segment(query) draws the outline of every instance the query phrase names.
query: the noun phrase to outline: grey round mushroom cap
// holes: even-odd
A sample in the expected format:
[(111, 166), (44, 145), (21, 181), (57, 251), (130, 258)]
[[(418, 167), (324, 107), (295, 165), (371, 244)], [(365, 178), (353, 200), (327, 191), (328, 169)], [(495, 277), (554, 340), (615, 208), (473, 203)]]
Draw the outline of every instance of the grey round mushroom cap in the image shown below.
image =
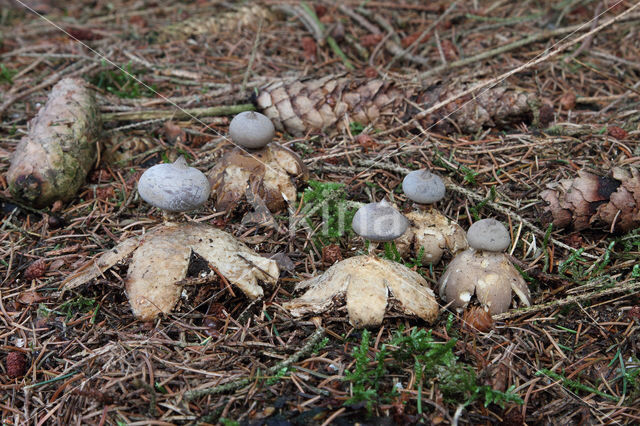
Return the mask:
[(417, 203), (424, 204), (429, 204), (434, 203), (442, 199), (445, 194), (445, 186), (441, 178), (438, 176), (425, 169), (409, 172), (405, 177), (402, 184), (403, 191), (408, 198)]
[(246, 148), (253, 149), (257, 149), (262, 148), (268, 144), (273, 138), (275, 134), (275, 129), (273, 124), (269, 118), (262, 114), (254, 111), (245, 111), (235, 116), (230, 123), (229, 130), (230, 135), (233, 142)]
[(181, 156), (173, 163), (158, 164), (146, 170), (139, 179), (138, 186), (138, 192), (145, 201), (155, 207), (171, 212), (179, 212), (193, 210), (204, 204), (210, 196), (210, 185), (208, 179), (200, 170), (188, 166), (185, 159)]
[(402, 236), (409, 226), (409, 220), (386, 201), (383, 200), (379, 202), (366, 204), (355, 213), (352, 224), (353, 231), (361, 236), (372, 241), (390, 241)]
[(467, 239), (470, 246), (477, 250), (483, 250), (497, 252), (501, 252), (507, 249), (510, 243), (510, 236), (508, 231), (502, 223), (494, 219), (482, 219), (472, 224), (467, 232)]

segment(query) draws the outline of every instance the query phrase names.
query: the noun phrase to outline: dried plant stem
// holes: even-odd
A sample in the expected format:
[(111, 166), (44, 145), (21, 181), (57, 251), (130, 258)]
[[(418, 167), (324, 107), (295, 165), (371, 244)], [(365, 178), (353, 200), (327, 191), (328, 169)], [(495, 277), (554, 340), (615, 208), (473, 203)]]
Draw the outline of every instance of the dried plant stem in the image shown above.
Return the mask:
[(505, 320), (554, 308), (557, 308), (571, 304), (578, 303), (614, 294), (628, 292), (632, 292), (640, 290), (640, 281), (629, 281), (623, 284), (617, 284), (613, 287), (602, 290), (598, 290), (585, 294), (568, 296), (566, 298), (519, 309), (492, 316), (494, 320)]
[[(325, 329), (320, 327), (311, 335), (307, 341), (301, 348), (288, 358), (266, 370), (266, 375), (271, 375), (276, 373), (284, 368), (287, 368), (312, 352), (316, 344), (318, 344), (325, 335)], [(184, 398), (188, 401), (207, 395), (211, 395), (236, 390), (251, 383), (252, 379), (248, 378), (244, 378), (215, 387), (189, 391), (184, 394)]]
[(172, 109), (162, 110), (151, 110), (131, 111), (108, 113), (101, 114), (104, 122), (111, 121), (121, 122), (124, 121), (149, 120), (154, 119), (181, 119), (197, 117), (208, 117), (215, 116), (234, 115), (246, 111), (252, 111), (256, 109), (253, 104), (236, 104), (238, 105), (221, 106), (202, 108), (183, 109), (179, 110)]

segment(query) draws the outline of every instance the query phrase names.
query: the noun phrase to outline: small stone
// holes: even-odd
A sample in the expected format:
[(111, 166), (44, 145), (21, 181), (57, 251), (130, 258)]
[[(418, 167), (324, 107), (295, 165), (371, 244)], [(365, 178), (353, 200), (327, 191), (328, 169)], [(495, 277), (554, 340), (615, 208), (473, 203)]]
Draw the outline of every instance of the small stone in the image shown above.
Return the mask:
[(339, 246), (335, 244), (330, 244), (322, 248), (322, 261), (325, 266), (330, 266), (339, 261), (344, 260)]

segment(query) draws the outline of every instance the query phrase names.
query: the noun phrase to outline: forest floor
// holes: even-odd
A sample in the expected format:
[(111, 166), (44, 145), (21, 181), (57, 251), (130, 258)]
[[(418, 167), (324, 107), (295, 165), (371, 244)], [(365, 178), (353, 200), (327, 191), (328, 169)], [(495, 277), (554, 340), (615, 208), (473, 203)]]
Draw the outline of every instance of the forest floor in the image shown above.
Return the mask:
[[(0, 231), (0, 411), (3, 424), (355, 424), (640, 424), (640, 231), (612, 232), (596, 224), (580, 231), (546, 226), (540, 192), (561, 179), (572, 179), (584, 168), (605, 177), (617, 165), (627, 169), (640, 166), (640, 9), (634, 1), (368, 1), (320, 2), (275, 1), (239, 3), (215, 1), (30, 1), (42, 18), (11, 0), (0, 1)], [(211, 202), (189, 217), (218, 226), (266, 256), (280, 253), (281, 279), (256, 303), (214, 278), (206, 285), (189, 285), (174, 311), (150, 324), (134, 319), (124, 291), (125, 261), (98, 278), (60, 297), (60, 283), (80, 266), (129, 237), (140, 235), (162, 222), (162, 214), (136, 197), (136, 180), (149, 166), (186, 154), (191, 163), (205, 172), (215, 164), (228, 133), (229, 115), (190, 112), (213, 106), (231, 106), (227, 112), (250, 109), (265, 86), (277, 80), (306, 81), (336, 75), (359, 81), (380, 79), (396, 88), (411, 87), (412, 93), (498, 79), (501, 86), (536, 97), (538, 107), (514, 121), (487, 120), (471, 132), (453, 108), (491, 88), (491, 84), (445, 106), (451, 115), (428, 110), (414, 122), (394, 113), (365, 123), (351, 118), (349, 107), (337, 123), (297, 133), (278, 131), (275, 139), (298, 153), (309, 169), (312, 186), (299, 185), (319, 203), (330, 188), (332, 200), (366, 202), (390, 197), (405, 212), (412, 208), (400, 189), (406, 171), (426, 167), (445, 177), (448, 195), (436, 206), (466, 229), (478, 218), (493, 217), (507, 225), (513, 241), (509, 250), (529, 284), (535, 307), (501, 314), (486, 333), (464, 325), (461, 314), (444, 306), (432, 325), (403, 314), (390, 312), (381, 327), (365, 331), (352, 328), (343, 307), (312, 317), (293, 318), (281, 304), (293, 297), (295, 283), (325, 271), (334, 259), (365, 251), (365, 242), (347, 228), (316, 233), (335, 211), (309, 217), (311, 226), (290, 233), (286, 211), (273, 216), (280, 227), (241, 224), (249, 206), (241, 205), (230, 214), (215, 211)], [(67, 76), (83, 77), (96, 92), (104, 123), (103, 154), (77, 195), (45, 209), (33, 209), (11, 198), (5, 178), (12, 154), (54, 83)], [(435, 286), (451, 256), (434, 266), (401, 258)], [(26, 363), (18, 377), (9, 377), (5, 359), (16, 352)], [(435, 104), (404, 97), (402, 111), (417, 114)], [(200, 262), (192, 262), (191, 278), (209, 270)], [(611, 25), (603, 24), (635, 7)]]

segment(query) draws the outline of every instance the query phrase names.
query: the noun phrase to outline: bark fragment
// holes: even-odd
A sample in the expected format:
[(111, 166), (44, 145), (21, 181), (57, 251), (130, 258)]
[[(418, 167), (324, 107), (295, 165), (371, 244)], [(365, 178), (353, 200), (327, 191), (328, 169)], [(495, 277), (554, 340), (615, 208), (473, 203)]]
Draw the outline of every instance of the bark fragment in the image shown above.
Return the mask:
[(54, 85), (46, 103), (31, 122), (29, 132), (21, 141), (13, 154), (7, 177), (9, 188), (13, 196), (26, 203), (38, 208), (46, 206), (57, 200), (65, 201), (73, 197), (78, 189), (83, 184), (88, 173), (96, 160), (99, 146), (100, 116), (93, 95), (82, 79), (74, 78), (66, 78)]
[(548, 189), (541, 192), (540, 196), (545, 203), (541, 215), (543, 223), (547, 224), (552, 223), (555, 227), (582, 230), (589, 228), (603, 228), (612, 232), (626, 232), (640, 226), (640, 171), (634, 167), (623, 168), (615, 167), (608, 176), (602, 177), (585, 170), (579, 171), (577, 177), (573, 179), (564, 179), (559, 182), (547, 185)]

